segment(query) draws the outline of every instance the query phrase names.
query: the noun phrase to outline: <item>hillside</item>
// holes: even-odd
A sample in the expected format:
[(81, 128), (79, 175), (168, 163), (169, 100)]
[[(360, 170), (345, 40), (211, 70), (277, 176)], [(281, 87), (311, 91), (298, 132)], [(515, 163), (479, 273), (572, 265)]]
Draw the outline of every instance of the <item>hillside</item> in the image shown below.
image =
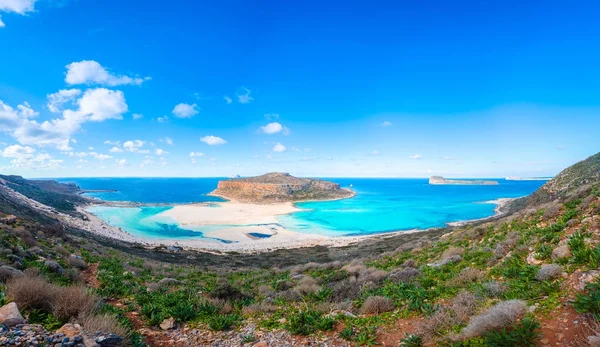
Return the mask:
[[(528, 199), (512, 214), (459, 227), (388, 237), (384, 235), (342, 248), (317, 247), (257, 254), (213, 254), (178, 250), (144, 249), (139, 246), (97, 239), (80, 231), (49, 227), (26, 216), (8, 220), (0, 218), (0, 257), (1, 304), (14, 302), (29, 324), (13, 326), (1, 333), (0, 343), (41, 323), (44, 331), (35, 334), (60, 339), (55, 330), (71, 321), (79, 337), (107, 347), (106, 338), (112, 336), (114, 345), (153, 346), (372, 346), (599, 346), (600, 336), (600, 181), (597, 154), (564, 171)], [(0, 195), (15, 206), (14, 193)], [(0, 207), (2, 212), (11, 204), (3, 203)]]
[(333, 200), (347, 198), (354, 196), (353, 192), (347, 189), (341, 189), (339, 185), (335, 183), (316, 179), (304, 178), (298, 178), (285, 173), (268, 173), (263, 175), (254, 177), (233, 179), (220, 181), (216, 190), (209, 194), (231, 200), (243, 202), (263, 204), (268, 203), (290, 202), (316, 200)]

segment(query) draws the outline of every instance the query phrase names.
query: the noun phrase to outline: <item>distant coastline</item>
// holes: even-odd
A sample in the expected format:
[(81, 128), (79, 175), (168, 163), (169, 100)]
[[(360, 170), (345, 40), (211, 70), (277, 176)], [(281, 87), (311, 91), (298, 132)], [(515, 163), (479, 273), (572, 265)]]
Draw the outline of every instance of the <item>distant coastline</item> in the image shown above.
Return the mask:
[(441, 176), (431, 176), (429, 180), (429, 185), (496, 185), (500, 184), (496, 181), (490, 180), (469, 180), (463, 179), (459, 180), (453, 179), (447, 179)]

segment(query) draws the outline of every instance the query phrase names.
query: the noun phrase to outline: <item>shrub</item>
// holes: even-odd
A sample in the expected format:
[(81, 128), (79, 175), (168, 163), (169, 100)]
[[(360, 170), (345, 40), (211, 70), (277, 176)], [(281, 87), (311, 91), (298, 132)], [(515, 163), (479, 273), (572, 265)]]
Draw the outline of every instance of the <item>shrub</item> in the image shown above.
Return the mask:
[(545, 264), (543, 265), (542, 265), (536, 276), (536, 279), (540, 281), (552, 280), (557, 278), (561, 276), (563, 270), (561, 266), (557, 264)]
[(269, 303), (265, 302), (261, 302), (259, 303), (255, 303), (248, 306), (244, 306), (242, 309), (242, 314), (245, 315), (250, 315), (250, 316), (259, 314), (276, 312), (277, 308), (277, 307)]
[(219, 314), (213, 316), (208, 319), (207, 323), (209, 327), (213, 330), (218, 331), (224, 331), (229, 329), (236, 324), (240, 317), (234, 314)]
[(361, 270), (358, 275), (358, 279), (363, 283), (367, 282), (371, 282), (378, 283), (388, 277), (388, 272), (381, 270), (373, 268), (368, 268)]
[(294, 287), (294, 291), (302, 295), (313, 294), (319, 291), (320, 288), (316, 281), (316, 280), (309, 276), (306, 276), (301, 278), (297, 285)]
[(242, 300), (248, 298), (248, 296), (240, 291), (240, 290), (229, 283), (225, 281), (219, 281), (213, 289), (209, 294), (211, 297), (226, 300)]
[(9, 280), (14, 277), (19, 277), (24, 275), (21, 271), (9, 266), (3, 265), (1, 266), (0, 267), (0, 281), (5, 282)]
[(324, 317), (318, 312), (313, 310), (304, 310), (290, 316), (286, 329), (291, 333), (295, 335), (309, 335), (319, 330), (331, 330), (335, 322), (332, 318)]
[(348, 264), (343, 266), (341, 269), (349, 273), (350, 274), (356, 275), (367, 267), (364, 265), (362, 260), (353, 260)]
[(463, 291), (456, 296), (453, 300), (449, 308), (453, 314), (454, 320), (454, 325), (463, 323), (467, 322), (470, 317), (476, 312), (479, 306), (482, 301), (482, 298), (476, 296), (471, 293)]
[(484, 335), (487, 346), (504, 346), (508, 347), (517, 346), (536, 346), (536, 342), (540, 336), (539, 330), (540, 326), (539, 322), (534, 318), (530, 317), (525, 317), (518, 323), (512, 326), (511, 329), (504, 328), (498, 331), (490, 331)]
[(418, 276), (420, 275), (420, 271), (415, 268), (409, 267), (405, 267), (405, 268), (399, 271), (395, 271), (390, 274), (389, 277), (390, 280), (396, 283), (409, 283), (413, 280)]
[(600, 277), (595, 282), (589, 283), (586, 287), (586, 292), (577, 294), (573, 303), (575, 310), (579, 313), (588, 313), (594, 316), (595, 320), (600, 320)]
[(82, 259), (77, 257), (71, 256), (70, 256), (67, 261), (69, 265), (76, 268), (80, 270), (83, 270), (87, 268), (87, 263)]
[(378, 314), (391, 311), (395, 308), (394, 302), (390, 299), (385, 297), (379, 296), (371, 296), (366, 299), (361, 308), (361, 313), (366, 314)]
[(556, 202), (554, 202), (546, 208), (544, 212), (543, 218), (544, 220), (548, 220), (558, 216), (560, 212), (561, 207), (560, 203)]
[(504, 294), (507, 290), (507, 288), (505, 284), (495, 281), (492, 280), (483, 284), (483, 290), (486, 295), (492, 297), (499, 297)]
[(483, 272), (477, 269), (469, 267), (466, 267), (455, 277), (449, 282), (453, 285), (459, 285), (457, 286), (463, 285), (477, 281), (483, 278)]
[(422, 337), (418, 335), (405, 333), (405, 337), (401, 339), (400, 346), (401, 347), (419, 347), (423, 346), (423, 339)]
[(464, 254), (464, 250), (463, 248), (451, 246), (443, 252), (440, 258), (441, 259), (449, 258), (458, 255), (462, 255)]
[(89, 293), (84, 286), (73, 286), (69, 287), (55, 287), (55, 292), (53, 300), (51, 304), (53, 313), (57, 318), (65, 321), (72, 317), (85, 316), (97, 311), (100, 303), (100, 299), (94, 295)]
[(527, 307), (526, 302), (519, 300), (510, 300), (498, 303), (484, 313), (472, 318), (468, 325), (464, 328), (461, 334), (463, 338), (467, 338), (480, 336), (487, 332), (507, 327), (516, 323), (517, 320), (524, 315)]

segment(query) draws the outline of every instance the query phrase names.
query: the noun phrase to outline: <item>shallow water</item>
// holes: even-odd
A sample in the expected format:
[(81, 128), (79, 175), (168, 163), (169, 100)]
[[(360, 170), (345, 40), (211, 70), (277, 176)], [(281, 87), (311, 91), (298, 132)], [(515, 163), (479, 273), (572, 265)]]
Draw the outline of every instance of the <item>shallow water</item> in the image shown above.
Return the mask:
[[(498, 180), (500, 184), (496, 186), (488, 185), (473, 186), (465, 185), (429, 185), (427, 179), (370, 179), (356, 178), (332, 179), (343, 187), (350, 187), (358, 193), (354, 198), (335, 201), (297, 203), (304, 211), (278, 217), (278, 221), (284, 228), (305, 233), (315, 233), (332, 236), (373, 234), (392, 231), (441, 227), (450, 222), (483, 218), (493, 215), (495, 205), (484, 202), (501, 198), (509, 198), (529, 195), (542, 185), (545, 181), (514, 181)], [(104, 200), (175, 204), (181, 203), (221, 201), (221, 199), (207, 196), (222, 178), (84, 178), (80, 179), (64, 179), (59, 181), (77, 183), (82, 189), (114, 189), (118, 192), (91, 193), (96, 197)], [(182, 228), (173, 220), (156, 216), (170, 206), (129, 208), (97, 206), (90, 208), (92, 212), (112, 225), (118, 226), (136, 236), (151, 238), (171, 238), (176, 239), (205, 238), (202, 231), (218, 230), (221, 226)]]

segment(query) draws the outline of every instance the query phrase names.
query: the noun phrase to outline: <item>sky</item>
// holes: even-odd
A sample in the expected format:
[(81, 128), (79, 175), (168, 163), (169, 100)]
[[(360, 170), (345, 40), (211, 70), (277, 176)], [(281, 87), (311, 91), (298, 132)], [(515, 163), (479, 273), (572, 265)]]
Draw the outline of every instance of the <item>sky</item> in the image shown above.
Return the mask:
[(448, 2), (444, 1), (230, 1), (32, 0), (0, 0), (0, 173), (32, 177), (157, 177), (220, 177), (281, 171), (300, 176), (335, 177), (456, 177), (553, 176), (566, 167), (600, 150), (600, 27), (597, 2), (581, 1), (574, 7), (563, 1)]

